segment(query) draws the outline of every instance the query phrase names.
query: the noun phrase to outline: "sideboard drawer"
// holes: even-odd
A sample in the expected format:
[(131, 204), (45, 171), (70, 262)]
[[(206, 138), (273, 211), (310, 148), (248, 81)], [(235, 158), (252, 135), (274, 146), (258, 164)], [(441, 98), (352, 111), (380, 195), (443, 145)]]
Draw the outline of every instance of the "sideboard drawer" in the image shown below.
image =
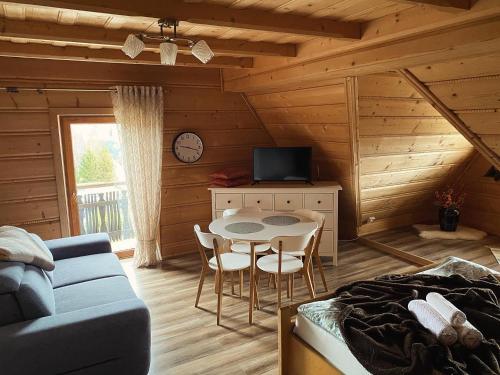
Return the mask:
[(242, 208), (243, 206), (243, 198), (242, 194), (217, 194), (216, 197), (216, 209), (221, 210), (219, 209), (238, 208)]
[(273, 195), (271, 194), (255, 194), (251, 193), (253, 194), (245, 194), (244, 199), (244, 206), (247, 207), (258, 207), (264, 210), (272, 210), (273, 208)]
[(275, 194), (275, 210), (280, 211), (290, 211), (298, 209), (303, 208), (303, 194)]
[(333, 194), (327, 194), (319, 193), (317, 194), (305, 194), (305, 208), (316, 210), (333, 210)]
[(318, 250), (318, 253), (322, 256), (332, 256), (333, 254), (333, 231), (323, 230), (322, 235)]
[(327, 230), (332, 230), (334, 226), (333, 223), (333, 212), (323, 212), (324, 216), (325, 214), (325, 218), (324, 229)]

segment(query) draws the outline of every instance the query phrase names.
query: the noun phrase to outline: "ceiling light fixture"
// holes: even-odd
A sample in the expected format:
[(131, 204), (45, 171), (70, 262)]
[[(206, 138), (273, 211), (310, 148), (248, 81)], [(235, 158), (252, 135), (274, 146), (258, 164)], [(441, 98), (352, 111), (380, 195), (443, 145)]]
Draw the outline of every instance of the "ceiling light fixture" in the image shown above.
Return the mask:
[(178, 47), (176, 44), (169, 42), (164, 42), (159, 45), (160, 49), (160, 61), (162, 65), (175, 65), (177, 55)]
[[(157, 21), (160, 28), (160, 35), (152, 35), (143, 33), (137, 34), (129, 34), (123, 46), (122, 50), (126, 55), (133, 59), (142, 52), (145, 48), (144, 40), (153, 40), (159, 42), (160, 56), (160, 62), (164, 65), (175, 65), (179, 44), (186, 45), (191, 51), (194, 56), (204, 64), (208, 63), (215, 55), (208, 45), (205, 40), (196, 40), (185, 38), (181, 38), (177, 37), (176, 29), (180, 21), (169, 19), (161, 19)], [(173, 28), (173, 36), (164, 35), (164, 27), (169, 28)]]
[(133, 34), (129, 34), (122, 48), (122, 51), (128, 56), (133, 59), (143, 51), (145, 47), (145, 45), (141, 37)]

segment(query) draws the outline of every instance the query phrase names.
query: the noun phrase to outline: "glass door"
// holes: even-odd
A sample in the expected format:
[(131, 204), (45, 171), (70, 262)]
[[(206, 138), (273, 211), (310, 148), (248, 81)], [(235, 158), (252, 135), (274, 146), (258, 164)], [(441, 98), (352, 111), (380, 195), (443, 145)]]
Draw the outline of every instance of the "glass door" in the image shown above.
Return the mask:
[(72, 235), (105, 232), (109, 234), (112, 241), (113, 252), (124, 252), (130, 255), (135, 246), (135, 236), (133, 232), (132, 221), (128, 208), (129, 204), (124, 170), (122, 160), (122, 153), (118, 135), (118, 127), (113, 117), (105, 117), (88, 116), (84, 117), (70, 117), (64, 118), (61, 124), (69, 209), (70, 213), (70, 224)]

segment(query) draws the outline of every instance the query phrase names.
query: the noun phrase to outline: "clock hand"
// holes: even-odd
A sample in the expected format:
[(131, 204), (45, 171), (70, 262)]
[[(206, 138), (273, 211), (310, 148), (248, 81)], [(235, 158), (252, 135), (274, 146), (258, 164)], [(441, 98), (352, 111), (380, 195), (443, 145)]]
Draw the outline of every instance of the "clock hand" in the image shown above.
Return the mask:
[(180, 147), (190, 149), (196, 151), (198, 151), (198, 149), (186, 146), (179, 145), (181, 146), (177, 146)]

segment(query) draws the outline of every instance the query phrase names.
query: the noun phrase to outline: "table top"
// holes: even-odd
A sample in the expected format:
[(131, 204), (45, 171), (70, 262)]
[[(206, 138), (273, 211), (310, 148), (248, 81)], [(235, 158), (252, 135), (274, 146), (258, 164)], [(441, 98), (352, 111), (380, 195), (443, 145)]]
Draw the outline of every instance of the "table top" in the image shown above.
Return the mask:
[(235, 240), (263, 242), (268, 242), (273, 238), (279, 236), (292, 236), (303, 235), (309, 233), (317, 228), (317, 223), (305, 217), (287, 212), (260, 212), (262, 213), (242, 214), (238, 214), (226, 217), (222, 217), (210, 222), (209, 229), (212, 233), (217, 234), (225, 238)]

